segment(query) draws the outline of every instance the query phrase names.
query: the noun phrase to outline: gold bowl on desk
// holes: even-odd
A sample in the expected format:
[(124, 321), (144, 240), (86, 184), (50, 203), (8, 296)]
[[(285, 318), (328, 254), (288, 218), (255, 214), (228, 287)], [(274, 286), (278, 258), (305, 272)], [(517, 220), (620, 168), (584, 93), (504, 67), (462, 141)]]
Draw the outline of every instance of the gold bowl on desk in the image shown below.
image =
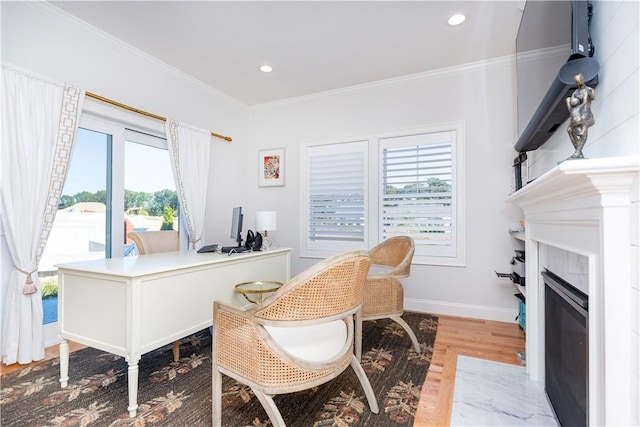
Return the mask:
[(240, 293), (250, 302), (256, 304), (261, 303), (265, 295), (276, 291), (283, 285), (281, 282), (273, 281), (254, 281), (248, 282), (241, 283), (235, 286), (236, 291)]

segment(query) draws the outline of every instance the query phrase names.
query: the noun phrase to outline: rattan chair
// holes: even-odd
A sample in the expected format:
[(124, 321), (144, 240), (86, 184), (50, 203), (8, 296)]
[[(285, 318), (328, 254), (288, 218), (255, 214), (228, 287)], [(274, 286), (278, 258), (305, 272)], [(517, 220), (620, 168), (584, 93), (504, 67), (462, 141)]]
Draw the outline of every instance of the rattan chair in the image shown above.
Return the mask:
[[(179, 232), (172, 230), (161, 230), (158, 231), (129, 232), (127, 235), (136, 245), (139, 255), (155, 253), (179, 251)], [(175, 362), (179, 361), (179, 341), (175, 341), (173, 344), (173, 358)]]
[(159, 231), (128, 232), (127, 236), (134, 241), (140, 255), (165, 252), (179, 251), (179, 235), (177, 231), (171, 230), (163, 230)]
[(415, 334), (411, 328), (401, 317), (404, 311), (404, 293), (400, 278), (404, 278), (410, 275), (411, 262), (415, 251), (415, 245), (413, 239), (407, 236), (397, 236), (385, 240), (371, 249), (369, 253), (371, 265), (365, 287), (361, 315), (356, 323), (356, 339), (355, 348), (356, 356), (360, 361), (362, 350), (362, 321), (388, 318), (398, 323), (407, 333), (410, 338), (416, 352), (421, 353), (421, 348)]
[(213, 343), (212, 408), (213, 426), (222, 425), (222, 373), (250, 387), (264, 408), (274, 427), (285, 426), (284, 421), (273, 400), (274, 395), (290, 393), (310, 388), (327, 382), (336, 377), (351, 365), (363, 388), (372, 413), (378, 413), (378, 404), (368, 379), (354, 353), (354, 318), (361, 308), (364, 284), (369, 266), (369, 260), (366, 251), (354, 251), (337, 255), (319, 263), (286, 282), (282, 287), (254, 307), (242, 310), (215, 302), (213, 311), (214, 337)]

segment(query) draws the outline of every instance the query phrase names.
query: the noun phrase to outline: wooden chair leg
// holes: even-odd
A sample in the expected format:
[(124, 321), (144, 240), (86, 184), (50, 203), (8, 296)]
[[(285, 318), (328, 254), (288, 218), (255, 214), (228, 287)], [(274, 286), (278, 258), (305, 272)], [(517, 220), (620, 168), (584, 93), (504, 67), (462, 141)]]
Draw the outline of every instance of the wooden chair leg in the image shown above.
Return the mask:
[(262, 405), (266, 412), (274, 427), (287, 427), (272, 397), (253, 388), (252, 389), (254, 394), (258, 399)]
[(173, 342), (173, 358), (174, 362), (178, 362), (180, 357), (180, 341), (178, 340)]
[(351, 359), (351, 365), (357, 376), (365, 393), (370, 409), (374, 413), (378, 415), (379, 409), (376, 397), (367, 376), (355, 355)]
[(217, 369), (214, 362), (212, 372), (212, 426), (222, 426), (222, 375)]
[(361, 361), (362, 349), (362, 318), (361, 313), (359, 310), (355, 315), (355, 336), (354, 349), (355, 355), (358, 361)]
[(391, 316), (390, 318), (404, 328), (411, 340), (416, 353), (420, 354), (422, 351), (419, 343), (415, 334), (409, 325), (399, 316)]

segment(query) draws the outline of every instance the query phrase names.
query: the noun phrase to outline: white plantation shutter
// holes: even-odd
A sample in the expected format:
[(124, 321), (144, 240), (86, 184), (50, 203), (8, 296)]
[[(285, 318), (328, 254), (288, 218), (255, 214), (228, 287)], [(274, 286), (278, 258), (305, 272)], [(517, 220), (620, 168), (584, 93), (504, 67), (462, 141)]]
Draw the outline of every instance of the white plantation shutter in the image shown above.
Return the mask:
[(421, 129), (375, 135), (356, 141), (331, 141), (302, 144), (301, 183), (301, 255), (307, 257), (323, 257), (343, 251), (355, 249), (367, 249), (384, 240), (397, 235), (408, 235), (414, 239), (416, 247), (413, 263), (420, 264), (462, 266), (466, 265), (465, 177), (464, 122), (454, 122)]
[(362, 250), (365, 239), (366, 211), (366, 156), (367, 140), (347, 143), (307, 147), (307, 193), (305, 202), (307, 222), (305, 236), (306, 250), (312, 250), (336, 252), (358, 248)]
[(455, 256), (455, 237), (456, 215), (454, 192), (455, 184), (453, 177), (453, 150), (456, 133), (451, 131), (386, 138), (380, 139), (380, 165), (381, 181), (379, 203), (380, 241), (398, 235), (408, 235), (414, 238), (416, 246), (416, 255), (439, 256)]

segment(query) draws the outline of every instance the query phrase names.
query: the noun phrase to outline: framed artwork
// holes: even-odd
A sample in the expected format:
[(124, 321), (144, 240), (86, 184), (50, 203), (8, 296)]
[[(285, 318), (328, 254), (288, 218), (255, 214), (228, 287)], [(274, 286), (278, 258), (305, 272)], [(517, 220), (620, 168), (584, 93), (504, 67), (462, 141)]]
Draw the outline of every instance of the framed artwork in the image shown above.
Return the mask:
[(259, 153), (259, 186), (263, 187), (274, 186), (284, 186), (285, 184), (284, 176), (285, 168), (284, 148), (279, 149), (261, 150)]

